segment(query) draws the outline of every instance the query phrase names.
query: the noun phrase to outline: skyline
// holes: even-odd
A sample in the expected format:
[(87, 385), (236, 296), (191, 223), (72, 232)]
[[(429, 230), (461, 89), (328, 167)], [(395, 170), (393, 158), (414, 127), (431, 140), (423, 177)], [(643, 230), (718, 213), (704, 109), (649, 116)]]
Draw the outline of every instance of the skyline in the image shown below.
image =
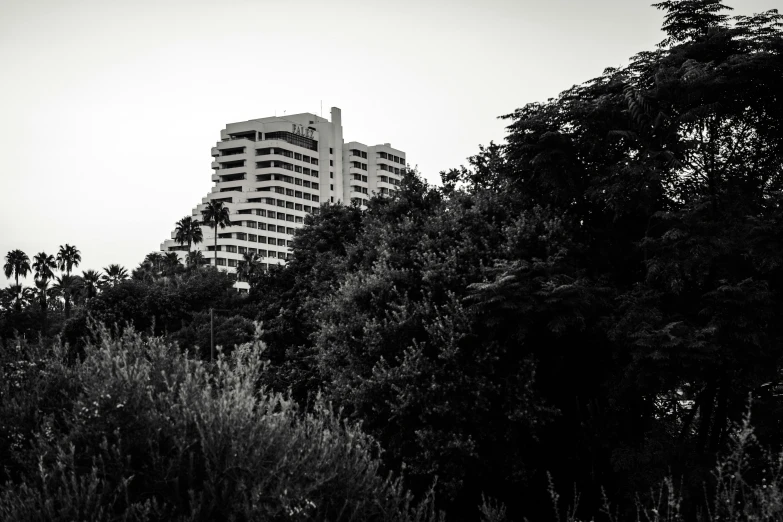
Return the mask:
[[(635, 52), (652, 49), (662, 38), (662, 14), (646, 2), (595, 2), (587, 4), (555, 0), (546, 3), (491, 1), (477, 5), (467, 2), (400, 2), (393, 5), (350, 2), (284, 4), (277, 2), (230, 1), (216, 5), (168, 1), (110, 5), (98, 2), (47, 3), (10, 0), (0, 6), (0, 61), (7, 79), (1, 104), (0, 145), (4, 157), (1, 253), (20, 248), (31, 258), (41, 250), (53, 255), (66, 242), (81, 249), (83, 262), (76, 273), (118, 262), (130, 271), (169, 236), (173, 227), (211, 187), (210, 151), (226, 124), (268, 116), (309, 112), (326, 116), (333, 105), (342, 109), (346, 142), (387, 143), (404, 151), (428, 183), (437, 183), (440, 171), (465, 164), (481, 143), (503, 142), (505, 123), (497, 118), (531, 102), (543, 101), (574, 85), (598, 76), (607, 67), (622, 67)], [(746, 0), (729, 2), (737, 15), (773, 9), (772, 1)]]

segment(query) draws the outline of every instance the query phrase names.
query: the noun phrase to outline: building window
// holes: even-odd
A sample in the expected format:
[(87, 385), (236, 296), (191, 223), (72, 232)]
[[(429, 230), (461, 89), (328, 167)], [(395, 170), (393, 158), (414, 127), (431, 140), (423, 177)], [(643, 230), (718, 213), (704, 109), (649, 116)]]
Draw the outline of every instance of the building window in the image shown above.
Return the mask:
[(277, 242), (277, 246), (285, 246), (286, 244), (286, 240), (284, 239), (278, 239)]
[(225, 266), (226, 264), (226, 259), (224, 258), (217, 258), (217, 265), (220, 266)]
[(228, 266), (231, 267), (236, 267), (237, 265), (237, 260), (235, 259), (228, 259)]
[(295, 218), (295, 222), (298, 223), (303, 223), (303, 218), (299, 216), (296, 216)]
[(267, 140), (279, 140), (314, 151), (318, 151), (318, 142), (312, 139), (289, 132), (280, 131), (274, 132), (266, 133), (265, 138)]
[(332, 154), (333, 154), (333, 148), (329, 148), (329, 153)]

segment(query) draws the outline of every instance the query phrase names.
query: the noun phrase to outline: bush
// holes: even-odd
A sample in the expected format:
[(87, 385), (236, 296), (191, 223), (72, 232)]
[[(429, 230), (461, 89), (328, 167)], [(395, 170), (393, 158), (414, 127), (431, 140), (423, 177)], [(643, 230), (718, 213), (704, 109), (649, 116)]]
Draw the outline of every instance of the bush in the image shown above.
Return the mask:
[[(0, 489), (0, 520), (305, 520), (428, 520), (436, 517), (430, 498), (416, 505), (397, 479), (385, 478), (380, 471), (376, 444), (356, 427), (347, 423), (321, 400), (310, 413), (302, 412), (284, 396), (257, 389), (264, 366), (260, 342), (243, 344), (229, 356), (221, 355), (212, 367), (159, 338), (144, 338), (130, 328), (117, 335), (104, 329), (93, 336), (101, 341), (86, 345), (84, 359), (66, 370), (75, 388), (66, 394), (59, 424), (39, 416), (31, 421), (35, 425), (27, 447), (25, 469)], [(5, 400), (40, 405), (40, 397), (29, 401), (30, 388), (15, 388)], [(38, 386), (58, 377), (39, 373)]]
[[(256, 329), (253, 321), (237, 315), (227, 317), (216, 312), (213, 317), (214, 329), (214, 342), (216, 349), (221, 346), (223, 353), (229, 353), (235, 346), (249, 342), (253, 339)], [(209, 360), (211, 356), (210, 315), (207, 311), (193, 314), (191, 321), (169, 337), (182, 347), (195, 350), (202, 359)]]

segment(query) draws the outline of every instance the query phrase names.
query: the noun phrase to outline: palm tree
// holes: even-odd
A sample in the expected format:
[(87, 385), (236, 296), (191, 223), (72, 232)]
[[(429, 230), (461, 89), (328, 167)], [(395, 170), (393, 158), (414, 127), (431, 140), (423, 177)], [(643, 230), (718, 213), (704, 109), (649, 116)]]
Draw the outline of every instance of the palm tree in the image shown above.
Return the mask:
[(15, 285), (19, 285), (18, 279), (20, 275), (24, 278), (31, 270), (30, 261), (27, 255), (22, 251), (17, 249), (7, 253), (6, 258), (6, 262), (4, 266), (4, 272), (6, 277), (9, 278), (13, 275), (15, 278)]
[(55, 259), (52, 255), (48, 255), (44, 252), (41, 252), (33, 257), (33, 268), (35, 271), (35, 279), (48, 281), (54, 277), (54, 271), (57, 267)]
[(103, 269), (105, 273), (101, 278), (104, 283), (110, 286), (114, 287), (116, 286), (128, 278), (128, 274), (125, 268), (118, 264), (111, 264)]
[(66, 271), (67, 276), (70, 276), (71, 271), (74, 267), (78, 267), (81, 261), (80, 251), (74, 246), (69, 245), (66, 243), (63, 247), (61, 244), (56, 260), (60, 271)]
[(182, 266), (177, 253), (175, 252), (169, 252), (165, 254), (163, 262), (163, 275), (175, 275), (182, 267)]
[(198, 220), (194, 219), (190, 216), (185, 216), (176, 223), (175, 234), (175, 239), (179, 245), (187, 244), (189, 253), (191, 249), (191, 245), (200, 243), (203, 239), (203, 232), (200, 224)]
[(189, 267), (198, 267), (204, 264), (205, 260), (202, 251), (198, 250), (190, 251), (187, 255), (186, 262)]
[(150, 252), (145, 258), (142, 264), (149, 263), (151, 268), (154, 275), (157, 275), (162, 269), (164, 258), (163, 254), (160, 252)]
[(27, 287), (23, 287), (20, 285), (11, 285), (6, 289), (0, 290), (0, 307), (9, 311), (12, 307), (17, 310), (21, 310), (21, 308), (29, 306), (35, 299), (36, 295), (34, 289)]
[(149, 261), (144, 260), (131, 272), (131, 278), (135, 280), (144, 282), (148, 283), (152, 283), (155, 281), (158, 274), (153, 267), (153, 264)]
[(20, 301), (22, 306), (28, 307), (34, 302), (36, 295), (35, 289), (31, 287), (22, 287), (18, 298)]
[[(18, 281), (19, 276), (25, 277), (31, 270), (30, 261), (27, 255), (22, 251), (17, 249), (7, 253), (6, 258), (6, 262), (4, 266), (4, 272), (6, 277), (9, 278), (13, 275), (15, 278), (15, 284), (14, 288), (21, 292), (21, 287)], [(21, 305), (20, 295), (17, 295), (15, 302), (18, 310), (20, 309)]]
[(248, 253), (243, 254), (243, 259), (239, 261), (237, 268), (237, 276), (239, 281), (250, 281), (251, 277), (260, 269), (260, 259), (257, 254), (248, 252)]
[(230, 221), (229, 210), (222, 201), (217, 201), (213, 200), (208, 203), (206, 207), (202, 212), (203, 219), (205, 224), (213, 229), (214, 235), (214, 265), (217, 269), (217, 228), (220, 227), (221, 229), (232, 226), (232, 222)]
[(46, 335), (48, 306), (47, 301), (47, 296), (49, 292), (49, 280), (44, 278), (39, 279), (35, 278), (35, 285), (38, 290), (41, 315), (41, 331), (43, 335)]
[(0, 310), (9, 310), (13, 307), (17, 297), (19, 293), (18, 285), (11, 285), (7, 288), (0, 289)]
[(89, 300), (97, 296), (100, 285), (101, 277), (100, 272), (93, 270), (88, 270), (82, 272), (82, 278), (83, 282), (82, 289), (85, 299)]
[(77, 295), (82, 285), (82, 279), (77, 276), (71, 276), (66, 274), (59, 277), (55, 277), (55, 283), (52, 287), (53, 290), (59, 293), (63, 296), (64, 300), (65, 317), (67, 320), (70, 316), (71, 302), (72, 296)]
[(35, 271), (35, 284), (39, 291), (42, 319), (42, 334), (46, 335), (47, 314), (48, 310), (47, 305), (47, 297), (49, 280), (55, 276), (53, 270), (57, 267), (55, 259), (52, 255), (47, 255), (44, 251), (33, 257), (33, 268)]

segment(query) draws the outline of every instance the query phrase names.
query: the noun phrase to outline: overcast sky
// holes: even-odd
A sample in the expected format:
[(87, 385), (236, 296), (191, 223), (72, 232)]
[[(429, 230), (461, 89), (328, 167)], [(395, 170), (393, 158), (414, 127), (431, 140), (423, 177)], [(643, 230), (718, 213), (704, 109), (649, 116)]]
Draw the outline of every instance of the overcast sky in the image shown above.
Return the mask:
[[(41, 250), (54, 254), (61, 243), (75, 244), (82, 252), (82, 269), (99, 269), (115, 262), (132, 269), (171, 234), (175, 221), (187, 214), (211, 190), (211, 151), (226, 123), (286, 113), (321, 112), (328, 118), (330, 106), (342, 108), (344, 138), (370, 144), (390, 142), (433, 184), (442, 170), (459, 166), (483, 144), (504, 139), (504, 122), (496, 118), (530, 102), (543, 101), (578, 83), (600, 75), (604, 68), (622, 66), (635, 52), (652, 49), (661, 39), (662, 15), (645, 1), (632, 0), (332, 1), (254, 0), (123, 0), (76, 1), (0, 0), (0, 152), (3, 203), (0, 207), (0, 256), (17, 247), (32, 257)], [(749, 14), (776, 7), (774, 0), (733, 0), (734, 14)]]

